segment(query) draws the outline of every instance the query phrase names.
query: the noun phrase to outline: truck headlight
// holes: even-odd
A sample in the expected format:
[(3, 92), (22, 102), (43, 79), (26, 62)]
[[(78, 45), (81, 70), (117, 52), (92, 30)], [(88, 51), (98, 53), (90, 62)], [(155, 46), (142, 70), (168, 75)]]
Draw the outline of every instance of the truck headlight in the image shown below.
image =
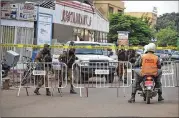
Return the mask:
[(82, 62), (81, 61), (80, 66), (88, 66), (90, 64), (86, 62)]

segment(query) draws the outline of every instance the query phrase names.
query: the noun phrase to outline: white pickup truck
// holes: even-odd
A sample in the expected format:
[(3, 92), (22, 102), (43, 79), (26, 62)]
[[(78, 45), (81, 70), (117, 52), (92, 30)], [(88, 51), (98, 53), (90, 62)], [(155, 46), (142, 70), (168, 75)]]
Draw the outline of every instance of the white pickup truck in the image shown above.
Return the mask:
[[(103, 55), (103, 50), (101, 49), (94, 49), (80, 48), (76, 48), (75, 51), (76, 61), (75, 59), (75, 64), (73, 67), (75, 75), (74, 73), (75, 82), (78, 83), (81, 81), (87, 80), (92, 77), (97, 76), (104, 77), (108, 78), (108, 82), (111, 83), (113, 82), (114, 78), (114, 73), (116, 72), (117, 64), (118, 64), (117, 60), (115, 60), (107, 56)], [(74, 46), (100, 46), (100, 43), (96, 42), (82, 41), (74, 41)], [(70, 42), (67, 42), (67, 44), (68, 46)], [(70, 49), (66, 50), (69, 51), (69, 50)]]

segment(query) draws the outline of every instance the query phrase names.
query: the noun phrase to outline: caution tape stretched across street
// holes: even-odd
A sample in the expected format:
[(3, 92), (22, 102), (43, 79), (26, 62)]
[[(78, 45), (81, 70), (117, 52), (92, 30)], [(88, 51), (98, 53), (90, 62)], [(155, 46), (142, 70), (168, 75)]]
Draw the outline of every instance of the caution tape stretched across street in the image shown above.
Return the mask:
[[(135, 49), (133, 50), (138, 49), (143, 49), (143, 47), (130, 46), (122, 47), (106, 46), (76, 46), (60, 45), (51, 45), (50, 48), (67, 48), (65, 49), (69, 48), (67, 49), (72, 48), (76, 48), (74, 49), (79, 48), (94, 49), (123, 49), (121, 48), (126, 49)], [(25, 48), (43, 48), (43, 45), (39, 45), (25, 44), (0, 44), (1, 47), (10, 47)], [(168, 49), (179, 50), (179, 48), (177, 47), (167, 46), (169, 47), (157, 47), (157, 49), (162, 49), (160, 50), (164, 49)]]

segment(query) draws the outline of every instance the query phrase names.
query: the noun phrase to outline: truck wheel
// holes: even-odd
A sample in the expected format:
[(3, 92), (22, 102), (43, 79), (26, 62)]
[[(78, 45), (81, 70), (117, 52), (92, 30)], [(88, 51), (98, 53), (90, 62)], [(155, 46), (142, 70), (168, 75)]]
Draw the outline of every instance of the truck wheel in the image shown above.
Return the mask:
[(109, 78), (109, 83), (113, 83), (114, 79), (114, 73), (110, 74), (105, 76), (107, 82), (108, 78)]

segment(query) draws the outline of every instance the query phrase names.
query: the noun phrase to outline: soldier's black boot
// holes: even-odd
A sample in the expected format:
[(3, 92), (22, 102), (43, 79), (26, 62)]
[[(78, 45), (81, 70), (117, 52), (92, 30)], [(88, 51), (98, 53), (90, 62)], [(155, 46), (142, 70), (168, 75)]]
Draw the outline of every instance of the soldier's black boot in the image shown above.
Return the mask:
[(160, 87), (159, 85), (158, 96), (158, 101), (163, 101), (164, 99), (162, 96), (162, 87), (159, 83)]
[(34, 92), (36, 95), (42, 95), (39, 93), (39, 89), (41, 88), (36, 88)]
[[(61, 93), (61, 88), (58, 88), (58, 93)], [(59, 84), (59, 87), (63, 86), (62, 85), (61, 81)]]
[(46, 88), (46, 94), (47, 96), (51, 96), (51, 91), (50, 93), (49, 88)]
[(77, 94), (77, 92), (75, 92), (75, 91), (72, 84), (71, 85), (70, 94)]
[(127, 101), (130, 103), (134, 103), (135, 101), (135, 94), (132, 93), (132, 95), (130, 99)]
[(158, 93), (158, 101), (163, 101), (164, 99), (162, 96), (161, 92), (159, 95)]

